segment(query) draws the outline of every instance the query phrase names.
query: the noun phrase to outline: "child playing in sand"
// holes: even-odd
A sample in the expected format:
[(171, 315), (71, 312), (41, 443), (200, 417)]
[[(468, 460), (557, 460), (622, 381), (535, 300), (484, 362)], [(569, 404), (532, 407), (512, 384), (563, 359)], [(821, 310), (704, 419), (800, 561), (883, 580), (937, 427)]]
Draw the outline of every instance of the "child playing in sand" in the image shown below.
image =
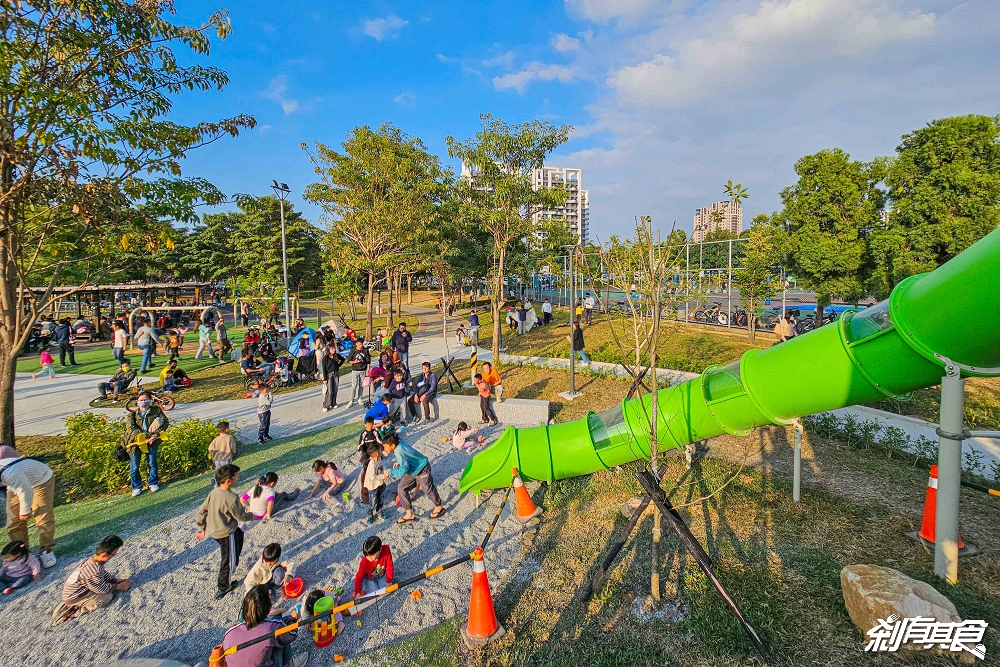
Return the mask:
[(298, 487), (291, 492), (274, 492), (279, 476), (274, 472), (268, 472), (259, 478), (255, 487), (241, 496), (241, 503), (253, 514), (255, 519), (267, 522), (272, 518), (273, 513), (293, 502), (298, 496), (300, 492)]
[(132, 583), (127, 579), (118, 579), (105, 570), (105, 564), (118, 553), (124, 541), (116, 535), (110, 535), (101, 540), (96, 547), (94, 556), (82, 561), (70, 574), (63, 587), (61, 601), (52, 614), (52, 622), (53, 626), (97, 610), (110, 604), (116, 592), (128, 590)]
[(216, 427), (218, 435), (212, 440), (208, 447), (208, 453), (214, 464), (215, 469), (219, 469), (224, 465), (231, 464), (238, 453), (238, 447), (235, 437), (229, 433), (230, 426), (227, 420), (223, 420), (218, 423)]
[[(317, 589), (309, 593), (298, 607), (297, 611), (299, 618), (307, 618), (315, 614), (315, 606), (318, 601), (325, 597), (332, 597), (334, 601), (334, 606), (340, 605), (340, 594), (336, 592), (328, 593)], [(338, 611), (334, 616), (335, 625), (334, 623), (333, 633), (334, 637), (343, 631), (345, 627), (342, 614)]]
[(282, 550), (279, 543), (270, 543), (264, 547), (262, 555), (250, 570), (244, 580), (245, 592), (258, 585), (264, 585), (273, 596), (278, 587), (286, 584), (294, 578), (294, 563), (290, 561), (281, 561)]
[(324, 482), (330, 483), (330, 488), (325, 492), (321, 498), (324, 501), (330, 501), (332, 497), (342, 486), (345, 480), (343, 472), (332, 462), (320, 460), (315, 460), (312, 466), (312, 470), (317, 474), (317, 479), (313, 489), (310, 493), (310, 497), (314, 497)]
[(197, 512), (196, 524), (200, 530), (195, 536), (197, 541), (204, 539), (206, 533), (219, 544), (221, 553), (216, 600), (222, 599), (240, 584), (231, 580), (231, 576), (238, 565), (243, 543), (243, 532), (239, 525), (240, 521), (250, 521), (254, 517), (243, 506), (238, 495), (230, 489), (238, 482), (240, 468), (233, 464), (226, 464), (216, 471), (217, 486), (209, 492), (208, 496)]
[(367, 453), (368, 459), (363, 472), (363, 487), (367, 493), (369, 508), (367, 524), (372, 525), (377, 520), (382, 518), (383, 502), (385, 483), (381, 458), (381, 444), (373, 443), (368, 446)]
[(483, 437), (479, 435), (477, 440), (472, 438), (477, 429), (471, 428), (466, 422), (462, 421), (457, 426), (452, 437), (452, 442), (455, 449), (471, 449), (483, 443)]
[(397, 491), (400, 503), (405, 510), (405, 514), (397, 520), (397, 524), (403, 524), (415, 520), (408, 489), (419, 486), (434, 504), (434, 509), (429, 516), (434, 520), (446, 512), (435, 486), (429, 461), (426, 456), (418, 452), (408, 445), (400, 442), (397, 434), (393, 433), (383, 437), (383, 447), (386, 453), (395, 457), (394, 465), (385, 471), (384, 477), (398, 480)]
[(2, 560), (0, 564), (0, 583), (3, 587), (3, 595), (11, 595), (14, 590), (25, 586), (34, 581), (40, 580), (42, 576), (42, 570), (41, 565), (37, 557), (29, 552), (27, 544), (20, 540), (13, 540), (4, 547), (0, 553)]
[(376, 592), (392, 583), (394, 574), (392, 554), (388, 545), (383, 545), (378, 536), (369, 536), (363, 544), (363, 555), (354, 579), (354, 599)]
[(359, 437), (359, 443), (358, 447), (359, 457), (359, 463), (362, 467), (360, 476), (361, 494), (361, 498), (362, 502), (368, 502), (368, 490), (365, 485), (366, 473), (369, 460), (368, 447), (374, 444), (381, 447), (381, 438), (378, 431), (374, 426), (374, 418), (366, 416), (364, 423), (364, 428)]
[(228, 657), (225, 662), (233, 667), (258, 667), (263, 666), (304, 667), (309, 659), (309, 654), (305, 652), (293, 657), (292, 645), (297, 637), (297, 628), (275, 636), (275, 631), (281, 629), (297, 620), (298, 614), (293, 610), (286, 616), (282, 616), (282, 609), (273, 609), (270, 594), (265, 586), (255, 586), (246, 592), (242, 603), (240, 617), (243, 621), (227, 631), (222, 642), (223, 647), (227, 649), (260, 637), (271, 636), (267, 639), (247, 647)]
[(33, 379), (37, 380), (39, 375), (48, 375), (49, 378), (54, 379), (55, 375), (54, 366), (54, 360), (49, 350), (49, 346), (47, 344), (40, 346), (39, 361), (41, 365), (41, 370), (37, 373), (32, 375)]

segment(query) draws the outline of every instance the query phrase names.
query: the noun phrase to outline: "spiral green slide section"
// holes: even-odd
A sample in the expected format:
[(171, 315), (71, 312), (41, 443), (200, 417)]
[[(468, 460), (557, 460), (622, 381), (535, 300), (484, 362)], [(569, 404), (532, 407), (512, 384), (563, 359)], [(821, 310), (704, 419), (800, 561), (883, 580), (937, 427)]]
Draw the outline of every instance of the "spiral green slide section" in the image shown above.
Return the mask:
[[(660, 449), (679, 448), (691, 442), (724, 434), (743, 435), (762, 425), (787, 423), (790, 419), (889, 397), (904, 397), (914, 390), (939, 384), (947, 362), (959, 367), (963, 376), (1000, 376), (1000, 230), (996, 230), (931, 273), (913, 276), (897, 285), (888, 299), (860, 312), (845, 314), (836, 324), (824, 326), (765, 350), (751, 350), (729, 365), (709, 367), (701, 376), (658, 392), (657, 417)], [(462, 492), (509, 486), (513, 467), (518, 468), (522, 479), (548, 481), (582, 475), (650, 456), (651, 394), (624, 401), (610, 410), (566, 423), (524, 428), (508, 427), (496, 442), (470, 460), (459, 485)]]

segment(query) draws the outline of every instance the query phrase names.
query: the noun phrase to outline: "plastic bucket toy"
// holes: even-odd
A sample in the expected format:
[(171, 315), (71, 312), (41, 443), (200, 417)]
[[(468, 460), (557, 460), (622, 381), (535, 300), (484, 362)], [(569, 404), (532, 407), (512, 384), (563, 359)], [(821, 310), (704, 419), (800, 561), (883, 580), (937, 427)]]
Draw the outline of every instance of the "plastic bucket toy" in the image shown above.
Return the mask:
[(284, 593), (287, 598), (298, 598), (303, 592), (305, 587), (303, 578), (295, 577), (284, 586)]

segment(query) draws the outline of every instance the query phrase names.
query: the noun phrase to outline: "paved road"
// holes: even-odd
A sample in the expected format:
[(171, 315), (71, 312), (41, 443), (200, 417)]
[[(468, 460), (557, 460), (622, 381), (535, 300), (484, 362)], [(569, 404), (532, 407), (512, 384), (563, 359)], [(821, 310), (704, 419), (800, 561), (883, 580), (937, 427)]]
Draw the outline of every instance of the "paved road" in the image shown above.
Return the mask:
[[(123, 408), (94, 409), (89, 406), (90, 400), (97, 396), (97, 383), (108, 380), (105, 375), (57, 374), (55, 379), (32, 379), (30, 374), (19, 373), (16, 377), (14, 392), (15, 430), (20, 435), (53, 435), (66, 433), (64, 421), (66, 417), (86, 411), (117, 417), (125, 413)], [(364, 410), (358, 406), (323, 413), (321, 388), (315, 387), (276, 396), (272, 409), (272, 435), (282, 436), (360, 420)], [(457, 346), (453, 337), (446, 343), (441, 335), (442, 327), (440, 319), (432, 308), (406, 307), (406, 316), (420, 318), (421, 326), (411, 346), (410, 365), (414, 372), (424, 360), (436, 362), (448, 352), (460, 358), (469, 358), (471, 348)], [(243, 429), (245, 438), (249, 439), (257, 427), (256, 400), (238, 399), (177, 405), (170, 415), (172, 419), (196, 418), (216, 420), (226, 418), (237, 429)], [(340, 399), (345, 405), (350, 397), (349, 392)]]

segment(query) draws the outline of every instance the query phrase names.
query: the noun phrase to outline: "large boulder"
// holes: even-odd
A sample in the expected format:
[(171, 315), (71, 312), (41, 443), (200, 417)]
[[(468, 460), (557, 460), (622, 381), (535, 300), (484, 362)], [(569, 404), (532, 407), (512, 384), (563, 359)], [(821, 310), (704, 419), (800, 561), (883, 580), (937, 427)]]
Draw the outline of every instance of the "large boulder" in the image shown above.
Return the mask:
[[(915, 617), (932, 618), (940, 622), (962, 622), (954, 604), (929, 584), (913, 579), (894, 569), (870, 565), (851, 565), (842, 569), (840, 577), (845, 604), (852, 621), (862, 634), (866, 646), (869, 640), (867, 632), (878, 624), (878, 619), (887, 619), (895, 613), (902, 619)], [(933, 651), (953, 656), (964, 662), (974, 662), (973, 655), (964, 651), (958, 654), (940, 650), (936, 646)], [(898, 652), (903, 655), (916, 651), (925, 652), (924, 646), (901, 644)]]

